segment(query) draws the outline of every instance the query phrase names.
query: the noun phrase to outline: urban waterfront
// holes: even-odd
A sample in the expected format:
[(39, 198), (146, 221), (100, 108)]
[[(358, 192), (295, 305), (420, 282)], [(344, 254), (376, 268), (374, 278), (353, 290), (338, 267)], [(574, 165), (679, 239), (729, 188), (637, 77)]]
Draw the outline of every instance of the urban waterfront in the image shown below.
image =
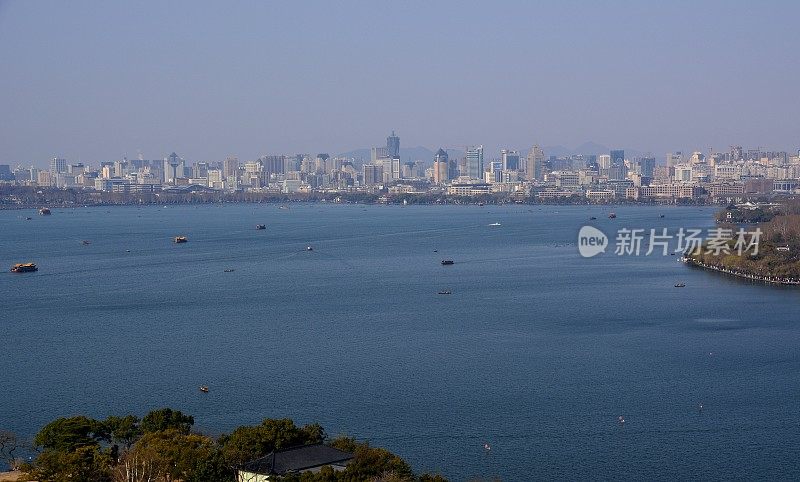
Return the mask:
[[(291, 204), (286, 210), (277, 205), (225, 204), (192, 206), (55, 209), (51, 216), (36, 216), (34, 211), (0, 211), (0, 261), (6, 264), (31, 261), (39, 265), (38, 273), (0, 275), (3, 402), (0, 406), (0, 427), (29, 436), (54, 417), (81, 414), (99, 417), (169, 406), (195, 415), (198, 429), (215, 435), (266, 417), (290, 417), (301, 423), (321, 422), (332, 435), (346, 433), (384, 447), (407, 459), (416, 469), (440, 472), (455, 481), (475, 477), (523, 480), (534, 478), (587, 479), (754, 478), (799, 478), (800, 434), (798, 288), (768, 286), (686, 267), (673, 256), (614, 256), (613, 250), (591, 259), (581, 258), (574, 243), (580, 226), (590, 223), (610, 234), (616, 228), (708, 227), (713, 224), (713, 207), (495, 206), (410, 206)], [(189, 243), (172, 244), (175, 235), (187, 235)], [(209, 385), (209, 394), (198, 393), (200, 384)]]

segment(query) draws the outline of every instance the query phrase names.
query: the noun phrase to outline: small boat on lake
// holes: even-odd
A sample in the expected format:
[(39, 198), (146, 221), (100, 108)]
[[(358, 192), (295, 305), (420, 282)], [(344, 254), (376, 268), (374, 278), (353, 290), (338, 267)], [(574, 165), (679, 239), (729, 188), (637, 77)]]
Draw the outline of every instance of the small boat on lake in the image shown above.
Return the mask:
[(439, 295), (448, 295), (452, 294), (452, 292), (448, 290), (443, 290), (438, 292)]
[(229, 269), (224, 269), (225, 274), (226, 273), (230, 273), (235, 271), (235, 269), (231, 268), (227, 268)]
[(613, 212), (611, 212), (608, 216), (609, 219), (614, 219), (618, 216)]
[(497, 222), (496, 223), (492, 223), (488, 225), (490, 226), (501, 226), (501, 223)]
[(265, 230), (266, 228), (267, 227), (263, 224), (257, 224), (255, 229), (258, 230)]
[(443, 265), (453, 265), (454, 263), (454, 261), (449, 259), (445, 259), (447, 260), (442, 260), (441, 263)]
[(39, 214), (44, 216), (49, 215), (51, 215), (51, 210), (48, 208), (44, 207), (40, 209), (39, 210)]
[(591, 219), (589, 220), (596, 220), (597, 218), (593, 216), (589, 218)]
[(11, 272), (17, 273), (34, 272), (38, 271), (38, 267), (33, 263), (17, 263), (11, 267)]
[(686, 286), (685, 283), (679, 282), (674, 285), (674, 287), (679, 288), (681, 288)]
[(306, 251), (313, 251), (313, 247), (311, 246), (307, 246), (306, 249)]
[(80, 242), (84, 245), (90, 245), (91, 243), (91, 241), (87, 240), (83, 240)]
[(208, 393), (209, 391), (209, 389), (207, 385), (201, 385), (199, 388), (200, 391), (204, 393)]
[(174, 243), (179, 243), (177, 244), (189, 242), (188, 241), (188, 238), (185, 236), (176, 236), (174, 239)]

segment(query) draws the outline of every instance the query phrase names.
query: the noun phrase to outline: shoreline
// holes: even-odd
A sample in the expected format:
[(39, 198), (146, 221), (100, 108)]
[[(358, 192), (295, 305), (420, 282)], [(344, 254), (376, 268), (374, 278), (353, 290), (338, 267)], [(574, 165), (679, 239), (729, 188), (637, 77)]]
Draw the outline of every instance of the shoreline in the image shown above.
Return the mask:
[(772, 285), (795, 286), (800, 286), (800, 279), (774, 276), (765, 276), (742, 272), (710, 265), (693, 259), (689, 257), (683, 256), (679, 260), (687, 265), (720, 273), (740, 278), (756, 281), (760, 281)]

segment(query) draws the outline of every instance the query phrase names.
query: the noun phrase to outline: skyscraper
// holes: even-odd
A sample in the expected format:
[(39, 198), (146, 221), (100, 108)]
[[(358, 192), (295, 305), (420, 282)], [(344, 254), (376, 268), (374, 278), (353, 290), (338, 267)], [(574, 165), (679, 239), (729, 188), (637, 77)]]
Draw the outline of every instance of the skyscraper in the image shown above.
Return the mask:
[(624, 180), (627, 176), (627, 169), (625, 165), (625, 159), (624, 150), (611, 150), (610, 152), (611, 164), (608, 175), (609, 179), (616, 180)]
[(440, 184), (449, 180), (449, 173), (450, 165), (448, 155), (441, 147), (436, 153), (433, 160), (434, 178), (434, 182), (438, 183)]
[(52, 174), (65, 173), (67, 172), (67, 163), (66, 159), (60, 158), (52, 158), (50, 165), (50, 171)]
[(478, 146), (473, 146), (467, 147), (466, 152), (465, 161), (466, 174), (470, 179), (483, 179), (484, 163), (484, 154), (483, 145)]
[(387, 139), (386, 145), (387, 151), (386, 156), (392, 158), (399, 158), (400, 142), (400, 137), (396, 136), (393, 130), (392, 133)]
[(503, 167), (503, 170), (516, 171), (520, 169), (520, 156), (518, 152), (513, 150), (509, 150), (503, 149), (501, 152), (501, 159)]
[(229, 178), (235, 180), (238, 174), (239, 162), (237, 157), (229, 156), (223, 162), (223, 173), (226, 180)]
[(175, 183), (176, 179), (183, 176), (183, 160), (174, 152), (164, 159), (163, 168), (163, 182), (168, 184), (171, 183)]
[(544, 175), (544, 166), (545, 158), (543, 150), (538, 145), (534, 145), (529, 152), (526, 161), (525, 170), (526, 178), (529, 180), (541, 180)]

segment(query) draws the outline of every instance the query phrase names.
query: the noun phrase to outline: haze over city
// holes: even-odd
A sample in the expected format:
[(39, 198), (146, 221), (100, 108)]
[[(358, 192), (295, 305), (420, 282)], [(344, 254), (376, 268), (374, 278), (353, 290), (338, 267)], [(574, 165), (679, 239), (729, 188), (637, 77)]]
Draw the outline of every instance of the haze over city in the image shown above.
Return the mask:
[(45, 165), (53, 156), (89, 162), (129, 157), (162, 158), (175, 150), (188, 159), (254, 158), (267, 153), (339, 153), (369, 147), (393, 129), (404, 138), (404, 146), (453, 147), (481, 144), (491, 153), (507, 148), (525, 151), (533, 145), (575, 147), (589, 140), (613, 148), (653, 152), (660, 160), (667, 151), (726, 150), (733, 144), (796, 152), (799, 138), (796, 117), (800, 104), (795, 83), (800, 74), (798, 2), (671, 2), (667, 5), (646, 2), (473, 3), (449, 2), (325, 2), (216, 4), (209, 2), (0, 2), (0, 55), (4, 69), (0, 81), (0, 163)]

